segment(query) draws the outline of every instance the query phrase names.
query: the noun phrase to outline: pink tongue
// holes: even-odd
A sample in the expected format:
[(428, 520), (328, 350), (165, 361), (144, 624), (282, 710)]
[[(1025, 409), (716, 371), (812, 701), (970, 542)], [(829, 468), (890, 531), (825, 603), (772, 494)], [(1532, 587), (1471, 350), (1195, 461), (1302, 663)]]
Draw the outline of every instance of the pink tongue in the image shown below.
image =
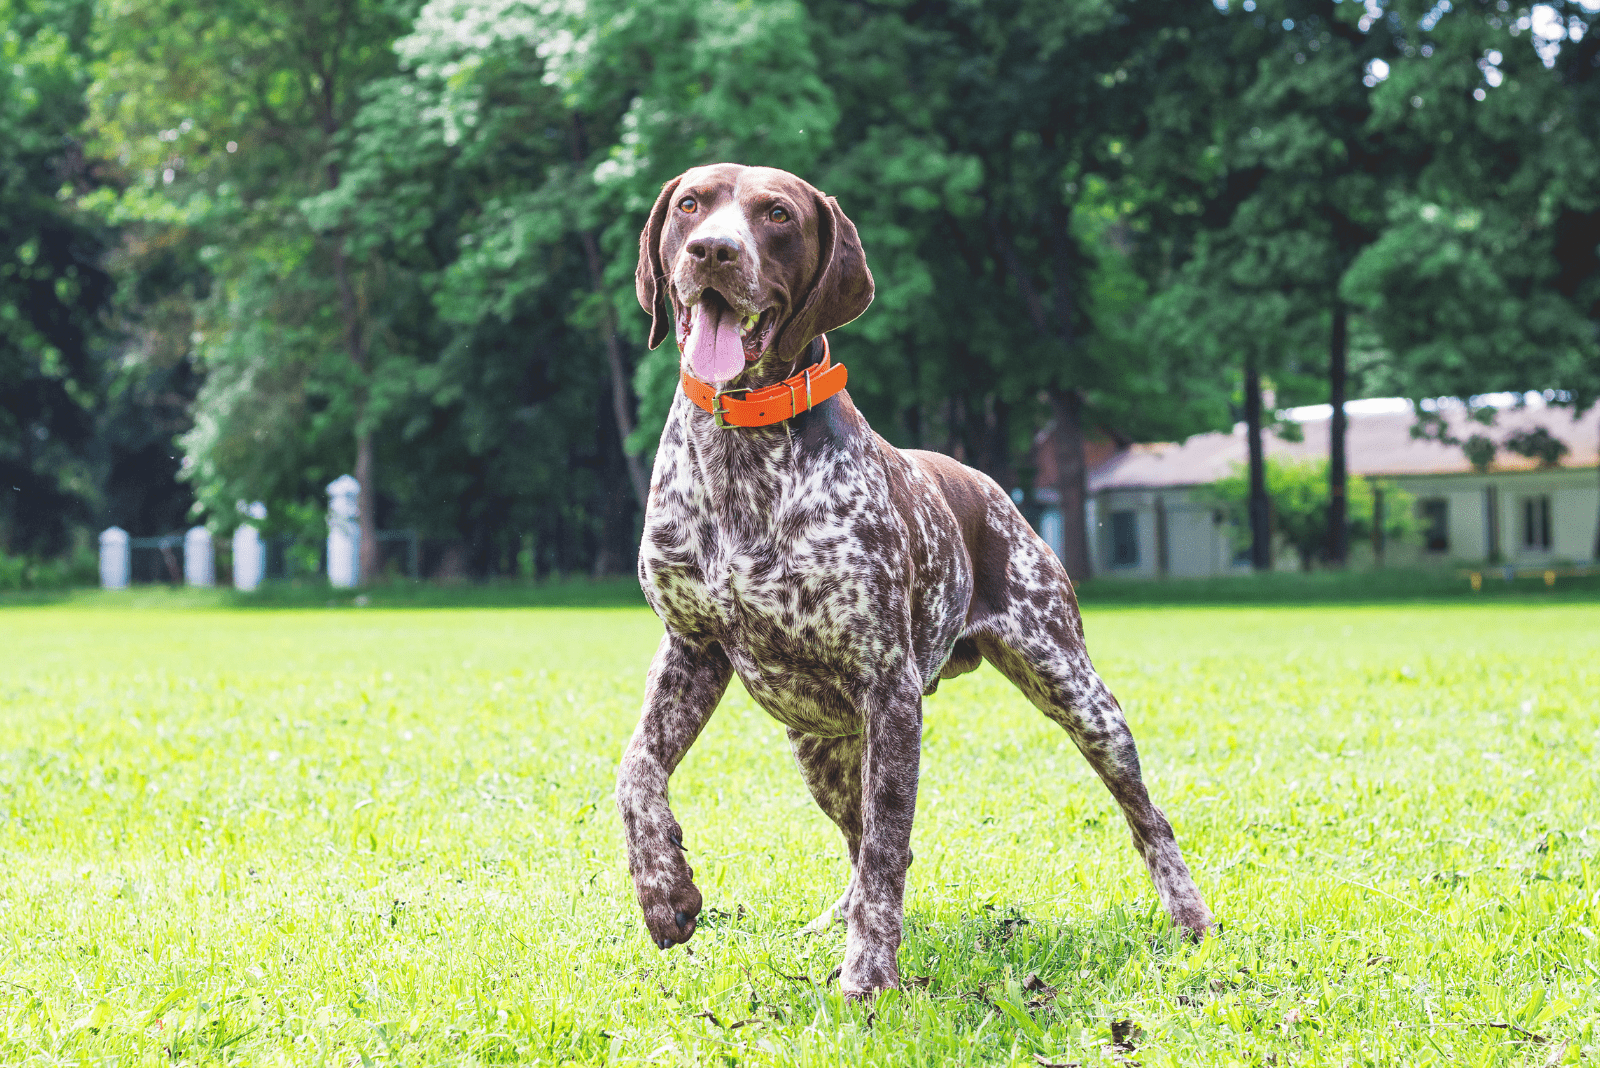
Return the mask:
[(692, 309), (690, 327), (686, 348), (694, 374), (707, 383), (720, 384), (737, 376), (745, 367), (743, 345), (739, 334), (736, 314), (719, 300), (703, 300)]

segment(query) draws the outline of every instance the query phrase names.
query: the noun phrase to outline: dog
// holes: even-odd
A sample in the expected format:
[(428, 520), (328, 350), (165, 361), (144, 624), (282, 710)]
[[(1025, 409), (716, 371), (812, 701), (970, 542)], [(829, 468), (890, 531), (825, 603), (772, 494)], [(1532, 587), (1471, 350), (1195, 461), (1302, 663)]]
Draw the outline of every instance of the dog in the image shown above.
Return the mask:
[(841, 987), (854, 998), (895, 987), (920, 759), (923, 699), (945, 680), (991, 663), (1068, 734), (1118, 802), (1168, 915), (1188, 935), (1202, 938), (1213, 922), (1165, 817), (1148, 796), (1133, 738), (1115, 698), (1090, 664), (1073, 587), (1059, 562), (994, 480), (941, 454), (894, 448), (871, 430), (842, 387), (848, 372), (832, 361), (826, 334), (858, 318), (873, 299), (874, 286), (856, 228), (832, 198), (787, 171), (725, 163), (692, 169), (664, 185), (641, 235), (636, 287), (654, 349), (672, 331), (680, 347), (680, 382), (655, 458), (638, 566), (641, 585), (666, 630), (649, 670), (642, 714), (621, 761), (616, 789), (631, 876), (651, 939), (664, 950), (693, 936), (702, 902), (668, 798), (668, 779), (709, 719), (735, 672), (756, 702), (785, 727), (805, 784), (845, 839), (853, 871), (843, 895), (803, 930), (848, 923)]

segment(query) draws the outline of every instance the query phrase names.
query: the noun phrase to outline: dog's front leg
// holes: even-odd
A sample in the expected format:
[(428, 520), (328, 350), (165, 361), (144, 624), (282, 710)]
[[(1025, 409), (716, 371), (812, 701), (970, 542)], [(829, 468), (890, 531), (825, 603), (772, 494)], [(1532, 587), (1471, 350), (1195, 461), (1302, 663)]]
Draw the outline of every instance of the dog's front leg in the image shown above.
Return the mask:
[(668, 805), (667, 780), (711, 716), (732, 676), (731, 664), (719, 644), (696, 648), (669, 632), (663, 638), (649, 671), (642, 715), (622, 759), (617, 783), (617, 801), (624, 827), (630, 872), (651, 940), (662, 949), (687, 941), (693, 935), (702, 900), (685, 857), (682, 830)]
[(863, 830), (855, 881), (847, 911), (848, 937), (840, 981), (847, 996), (863, 997), (898, 984), (896, 955), (902, 935), (905, 877), (911, 862), (910, 841), (917, 794), (921, 735), (921, 690), (907, 663), (860, 702), (867, 730), (862, 781)]

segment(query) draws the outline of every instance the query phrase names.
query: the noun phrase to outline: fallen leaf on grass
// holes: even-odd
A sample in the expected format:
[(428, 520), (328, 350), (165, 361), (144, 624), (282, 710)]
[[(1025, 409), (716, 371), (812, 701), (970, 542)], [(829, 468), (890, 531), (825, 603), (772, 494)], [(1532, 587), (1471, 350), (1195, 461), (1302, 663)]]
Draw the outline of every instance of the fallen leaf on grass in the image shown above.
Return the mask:
[(1135, 1052), (1137, 1042), (1142, 1036), (1142, 1030), (1130, 1020), (1112, 1020), (1110, 1025), (1112, 1042), (1102, 1047), (1102, 1053), (1122, 1065), (1135, 1066), (1140, 1062), (1131, 1059), (1130, 1055)]
[(1034, 992), (1036, 996), (1027, 1000), (1025, 1005), (1030, 1009), (1042, 1008), (1053, 1000), (1058, 992), (1058, 988), (1047, 984), (1035, 973), (1029, 973), (1022, 983), (1022, 988), (1027, 991)]

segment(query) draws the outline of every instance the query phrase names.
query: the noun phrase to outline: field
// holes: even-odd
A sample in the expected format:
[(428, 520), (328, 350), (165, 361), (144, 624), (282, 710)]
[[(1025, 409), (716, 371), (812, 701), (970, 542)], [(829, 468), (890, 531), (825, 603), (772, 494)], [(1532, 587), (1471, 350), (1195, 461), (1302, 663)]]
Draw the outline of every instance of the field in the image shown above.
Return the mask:
[(837, 895), (848, 875), (840, 840), (806, 795), (779, 729), (735, 687), (674, 780), (674, 801), (709, 912), (689, 951), (656, 952), (638, 920), (609, 791), (660, 628), (645, 609), (236, 608), (95, 597), (0, 609), (0, 1056), (4, 1065), (217, 1063), (357, 1066), (508, 1063), (1145, 1065), (1556, 1065), (1600, 1062), (1600, 605), (1579, 603), (1212, 608), (1097, 607), (1086, 612), (1092, 652), (1129, 713), (1155, 797), (1170, 816), (1224, 930), (1197, 948), (1172, 937), (1112, 803), (1063, 736), (988, 669), (947, 684), (927, 704), (923, 779), (900, 962), (907, 986), (868, 1005), (844, 1004), (830, 974), (843, 952), (841, 931), (802, 941), (791, 933)]

